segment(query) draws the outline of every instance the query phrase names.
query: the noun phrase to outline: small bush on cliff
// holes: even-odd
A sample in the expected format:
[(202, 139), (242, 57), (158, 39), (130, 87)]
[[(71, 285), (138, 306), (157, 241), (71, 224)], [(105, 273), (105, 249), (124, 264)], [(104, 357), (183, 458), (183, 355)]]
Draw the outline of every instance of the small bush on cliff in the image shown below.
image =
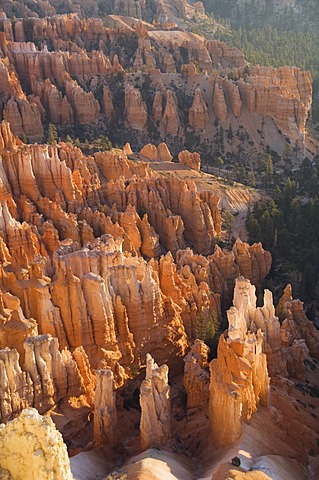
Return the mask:
[(198, 315), (196, 325), (196, 337), (201, 340), (202, 340), (209, 346), (212, 341), (214, 336), (218, 329), (218, 322), (217, 315), (216, 311), (212, 311), (209, 317), (206, 316), (202, 313)]

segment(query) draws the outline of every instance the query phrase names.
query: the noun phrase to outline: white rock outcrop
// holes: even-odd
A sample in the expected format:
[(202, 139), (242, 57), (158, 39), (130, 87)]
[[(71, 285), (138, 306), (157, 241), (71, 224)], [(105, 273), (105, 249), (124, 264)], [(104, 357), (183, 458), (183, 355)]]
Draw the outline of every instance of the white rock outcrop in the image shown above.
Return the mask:
[(63, 441), (61, 433), (57, 431), (51, 418), (41, 416), (36, 409), (24, 409), (19, 417), (6, 425), (0, 424), (0, 479), (4, 478), (8, 480), (73, 480), (70, 468), (70, 464), (66, 446)]

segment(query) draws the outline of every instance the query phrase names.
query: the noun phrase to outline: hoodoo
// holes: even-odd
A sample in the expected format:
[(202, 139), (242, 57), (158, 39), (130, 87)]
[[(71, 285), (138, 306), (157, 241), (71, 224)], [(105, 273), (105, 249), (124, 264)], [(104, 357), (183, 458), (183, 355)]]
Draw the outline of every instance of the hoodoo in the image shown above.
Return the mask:
[(1, 1), (0, 20), (0, 478), (4, 480), (184, 480), (269, 479), (312, 480), (319, 479), (319, 367), (318, 298), (319, 238), (318, 217), (319, 159), (318, 118), (318, 53), (319, 11), (317, 1), (211, 0), (190, 3), (186, 0), (69, 0), (65, 2), (35, 0)]

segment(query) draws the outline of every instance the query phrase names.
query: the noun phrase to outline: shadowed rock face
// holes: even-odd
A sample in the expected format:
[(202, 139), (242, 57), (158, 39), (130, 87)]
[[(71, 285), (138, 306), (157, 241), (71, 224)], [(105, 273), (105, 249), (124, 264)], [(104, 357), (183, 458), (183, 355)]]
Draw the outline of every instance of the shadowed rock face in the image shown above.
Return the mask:
[(189, 352), (184, 358), (184, 363), (185, 361), (183, 382), (187, 393), (187, 408), (196, 408), (204, 406), (207, 406), (209, 398), (209, 367), (208, 360), (209, 348), (202, 340), (196, 339)]
[(95, 445), (98, 446), (107, 443), (114, 445), (118, 442), (117, 420), (117, 415), (115, 402), (114, 383), (113, 374), (111, 370), (99, 370), (96, 371), (96, 388), (94, 398), (94, 437)]

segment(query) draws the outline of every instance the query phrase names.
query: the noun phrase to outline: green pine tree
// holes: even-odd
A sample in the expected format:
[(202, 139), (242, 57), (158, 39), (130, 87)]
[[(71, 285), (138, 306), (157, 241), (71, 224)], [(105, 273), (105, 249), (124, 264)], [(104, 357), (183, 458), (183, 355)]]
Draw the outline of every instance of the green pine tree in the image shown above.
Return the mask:
[(55, 125), (51, 123), (49, 123), (48, 129), (47, 142), (48, 144), (52, 144), (56, 143), (58, 136), (58, 134), (57, 129)]

